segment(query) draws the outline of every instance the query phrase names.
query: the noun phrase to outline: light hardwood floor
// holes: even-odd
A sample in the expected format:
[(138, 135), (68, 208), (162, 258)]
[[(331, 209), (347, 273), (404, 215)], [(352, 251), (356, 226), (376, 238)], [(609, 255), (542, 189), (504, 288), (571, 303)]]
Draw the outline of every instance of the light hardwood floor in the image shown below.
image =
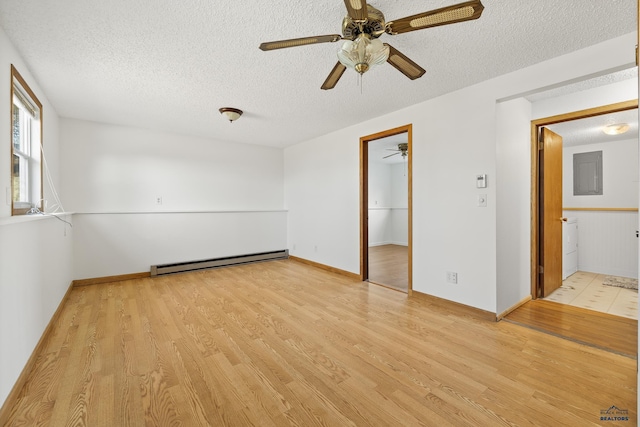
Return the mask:
[(605, 425), (636, 426), (636, 360), (583, 345), (506, 322), (494, 322), (483, 312), (415, 293), (413, 297), (288, 260), (255, 264), (188, 274), (74, 288), (10, 416), (8, 425), (163, 426), (167, 425), (262, 426), (591, 426), (600, 425), (601, 411), (614, 406), (629, 411), (629, 421)]
[(589, 345), (637, 358), (638, 342), (638, 320), (582, 308), (543, 299), (538, 299), (525, 304), (506, 316), (506, 320)]
[(369, 246), (369, 281), (378, 284), (382, 285), (408, 293), (408, 246), (392, 245)]

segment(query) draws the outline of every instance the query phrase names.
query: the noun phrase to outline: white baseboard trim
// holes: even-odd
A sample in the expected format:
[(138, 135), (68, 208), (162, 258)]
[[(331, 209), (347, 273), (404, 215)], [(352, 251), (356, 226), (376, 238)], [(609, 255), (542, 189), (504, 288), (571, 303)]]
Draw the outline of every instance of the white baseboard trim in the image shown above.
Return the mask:
[(408, 243), (406, 242), (398, 242), (393, 241), (389, 242), (381, 242), (369, 243), (369, 247), (373, 247), (380, 246), (388, 245), (403, 246), (408, 247)]

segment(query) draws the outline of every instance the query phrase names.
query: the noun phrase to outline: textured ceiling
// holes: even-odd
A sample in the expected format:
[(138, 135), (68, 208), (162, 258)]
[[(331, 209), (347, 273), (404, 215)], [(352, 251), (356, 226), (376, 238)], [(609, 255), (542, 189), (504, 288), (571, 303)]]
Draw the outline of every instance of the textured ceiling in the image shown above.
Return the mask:
[[(548, 127), (563, 138), (563, 146), (572, 146), (613, 142), (621, 140), (638, 139), (638, 110), (635, 109), (616, 113), (607, 114), (555, 124)], [(629, 129), (626, 133), (619, 135), (608, 135), (603, 132), (604, 127), (612, 124), (629, 124)]]
[[(568, 121), (548, 126), (553, 131), (563, 137), (563, 143), (564, 147), (600, 143), (604, 143), (630, 139), (638, 139), (638, 110), (634, 109), (621, 112), (600, 115), (588, 118)], [(619, 71), (535, 94), (525, 97), (532, 103), (544, 100), (551, 99), (585, 90), (638, 78), (638, 67), (634, 67)], [(629, 129), (626, 133), (619, 135), (607, 135), (602, 131), (606, 125), (628, 123)]]
[(589, 79), (584, 80), (552, 89), (526, 96), (526, 99), (533, 103), (543, 100), (560, 97), (578, 92), (625, 81), (638, 78), (638, 67), (630, 67), (632, 68), (625, 69)]
[[(382, 38), (428, 70), (423, 77), (412, 82), (387, 63), (365, 73), (361, 89), (355, 72), (348, 70), (333, 90), (323, 92), (320, 87), (336, 61), (337, 42), (266, 52), (258, 50), (260, 42), (308, 36), (339, 33), (345, 6), (342, 0), (290, 0), (221, 2), (210, 0), (1, 0), (0, 22), (60, 116), (143, 127), (234, 142), (243, 142), (283, 147), (339, 129), (532, 64), (636, 30), (636, 0), (579, 1), (537, 0), (482, 0), (485, 8), (481, 19), (394, 36), (383, 34)], [(391, 20), (460, 2), (441, 0), (370, 1)], [(233, 125), (223, 120), (217, 109), (226, 106), (240, 108), (246, 113)]]

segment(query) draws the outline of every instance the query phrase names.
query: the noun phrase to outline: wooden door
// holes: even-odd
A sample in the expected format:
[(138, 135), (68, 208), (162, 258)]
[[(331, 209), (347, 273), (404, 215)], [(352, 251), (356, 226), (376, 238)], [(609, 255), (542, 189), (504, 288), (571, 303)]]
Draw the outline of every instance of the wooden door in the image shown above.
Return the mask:
[(541, 265), (540, 274), (541, 296), (546, 297), (562, 285), (562, 237), (563, 205), (562, 166), (563, 153), (561, 137), (543, 126), (540, 136), (540, 193), (540, 255)]

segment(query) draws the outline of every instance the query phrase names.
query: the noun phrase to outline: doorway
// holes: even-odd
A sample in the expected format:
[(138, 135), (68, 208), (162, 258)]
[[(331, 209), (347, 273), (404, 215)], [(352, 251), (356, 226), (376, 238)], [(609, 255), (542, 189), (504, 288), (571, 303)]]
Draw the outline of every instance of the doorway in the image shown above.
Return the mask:
[[(628, 211), (637, 212), (637, 201), (635, 207), (604, 206), (595, 204), (589, 205), (592, 200), (582, 198), (583, 206), (572, 206), (573, 202), (568, 206), (563, 204), (562, 190), (562, 133), (569, 132), (563, 124), (571, 125), (582, 119), (602, 120), (608, 115), (614, 115), (637, 109), (638, 103), (636, 100), (540, 119), (532, 122), (532, 235), (531, 295), (533, 299), (546, 297), (562, 285), (563, 278), (562, 263), (563, 248), (562, 223), (567, 221), (567, 212), (592, 212), (600, 216), (607, 212), (618, 213)], [(558, 134), (553, 133), (551, 129), (556, 130)]]
[[(412, 128), (410, 124), (360, 138), (360, 279), (411, 294), (412, 284)], [(379, 175), (370, 175), (377, 170), (386, 172), (390, 178), (400, 173), (403, 177), (387, 183), (382, 182), (380, 186), (375, 185), (381, 180)], [(397, 203), (392, 203), (390, 195), (394, 189), (378, 191), (378, 187), (392, 186), (407, 185), (402, 189), (396, 188), (396, 195), (401, 194), (400, 198), (405, 199)], [(386, 161), (394, 157), (400, 158), (400, 162), (382, 163), (383, 157), (387, 157)], [(385, 223), (391, 228), (387, 232), (381, 231)]]

